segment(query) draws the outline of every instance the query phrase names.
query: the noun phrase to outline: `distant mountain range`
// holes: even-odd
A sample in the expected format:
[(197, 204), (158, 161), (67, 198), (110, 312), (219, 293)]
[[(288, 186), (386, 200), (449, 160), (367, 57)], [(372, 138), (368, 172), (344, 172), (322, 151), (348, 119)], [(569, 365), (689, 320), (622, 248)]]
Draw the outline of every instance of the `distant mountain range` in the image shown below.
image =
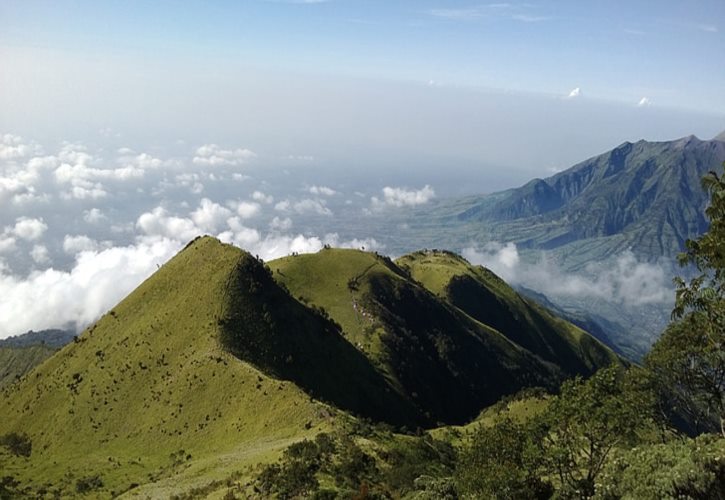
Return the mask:
[[(626, 252), (641, 262), (657, 263), (668, 277), (687, 272), (676, 265), (676, 257), (684, 248), (684, 241), (701, 235), (709, 225), (703, 214), (709, 198), (701, 186), (701, 178), (710, 170), (720, 171), (725, 160), (725, 131), (712, 140), (701, 140), (693, 136), (665, 142), (626, 142), (610, 151), (594, 157), (545, 179), (535, 179), (520, 187), (491, 194), (439, 200), (386, 222), (395, 236), (383, 241), (393, 249), (398, 249), (396, 236), (407, 245), (460, 249), (477, 246), (482, 249), (489, 243), (515, 243), (522, 261), (537, 266), (543, 255), (561, 274), (551, 279), (559, 279), (567, 273), (576, 273), (586, 278), (593, 263), (603, 269), (615, 267), (615, 260)], [(550, 296), (546, 287), (539, 284), (536, 289), (540, 299), (549, 301), (572, 318), (577, 318), (617, 349), (636, 359), (644, 354), (668, 321), (671, 303), (637, 305), (613, 302), (600, 298)], [(391, 229), (405, 224), (405, 232)], [(520, 285), (530, 288), (535, 284), (525, 282)]]
[(704, 212), (708, 199), (700, 184), (702, 176), (710, 170), (719, 170), (725, 159), (725, 132), (712, 140), (701, 140), (693, 136), (672, 141), (624, 143), (610, 151), (594, 157), (545, 179), (535, 179), (520, 187), (492, 194), (437, 201), (426, 207), (409, 212), (406, 216), (414, 243), (420, 245), (422, 240), (448, 248), (492, 241), (513, 242), (523, 251), (547, 251), (565, 271), (580, 270), (593, 261), (603, 261), (626, 250), (647, 261), (655, 261), (662, 257), (673, 259), (684, 247), (685, 239), (697, 237), (708, 227)]
[(40, 331), (30, 331), (24, 334), (0, 340), (0, 388), (13, 383), (53, 354), (61, 347), (73, 340), (74, 332), (52, 329)]
[(73, 494), (68, 478), (102, 477), (102, 487), (117, 494), (142, 484), (190, 475), (267, 460), (280, 447), (321, 429), (336, 427), (356, 415), (409, 428), (470, 421), (485, 407), (523, 388), (541, 386), (553, 389), (564, 379), (578, 374), (585, 375), (620, 359), (594, 337), (523, 297), (490, 272), (448, 252), (416, 252), (394, 261), (376, 254), (353, 250), (325, 249), (316, 254), (291, 256), (265, 264), (240, 249), (206, 236), (194, 241), (79, 337), (0, 393), (0, 436), (13, 432), (27, 433), (34, 445), (31, 459), (21, 458), (9, 468), (32, 493), (42, 488)]
[(577, 269), (594, 259), (601, 260), (628, 249), (638, 256), (652, 261), (660, 257), (672, 258), (683, 249), (685, 240), (699, 236), (709, 226), (703, 212), (709, 199), (699, 183), (704, 174), (720, 167), (725, 159), (725, 142), (719, 140), (702, 141), (691, 135), (677, 141), (624, 143), (611, 151), (585, 161), (546, 179), (536, 179), (519, 188), (470, 200), (470, 206), (459, 211), (456, 217), (463, 223), (482, 223), (488, 228), (495, 224), (494, 234), (506, 236), (506, 241), (514, 241), (522, 248), (556, 250), (566, 268)]

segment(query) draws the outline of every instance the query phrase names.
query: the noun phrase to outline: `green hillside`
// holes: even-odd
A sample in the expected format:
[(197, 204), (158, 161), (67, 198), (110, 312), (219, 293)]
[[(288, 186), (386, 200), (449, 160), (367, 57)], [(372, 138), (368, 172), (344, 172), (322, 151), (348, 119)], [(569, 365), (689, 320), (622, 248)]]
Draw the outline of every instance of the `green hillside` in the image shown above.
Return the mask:
[(429, 290), (479, 322), (491, 326), (517, 344), (561, 368), (567, 375), (590, 374), (600, 367), (616, 361), (616, 357), (611, 350), (590, 335), (574, 325), (555, 316), (535, 302), (525, 299), (492, 272), (481, 266), (473, 266), (460, 256), (445, 251), (422, 251), (399, 258), (396, 262)]
[[(524, 387), (537, 385), (552, 387), (565, 376), (579, 373), (586, 374), (617, 359), (612, 352), (590, 336), (567, 322), (555, 320), (537, 306), (529, 305), (519, 298), (514, 307), (501, 293), (516, 295), (509, 287), (501, 285), (496, 289), (479, 288), (456, 291), (455, 296), (465, 293), (494, 295), (493, 314), (504, 318), (508, 314), (500, 308), (524, 307), (528, 316), (514, 324), (497, 323), (481, 311), (460, 307), (456, 301), (440, 296), (433, 283), (428, 283), (408, 271), (414, 264), (416, 271), (445, 276), (436, 266), (418, 259), (424, 254), (414, 254), (395, 263), (384, 257), (355, 250), (326, 249), (316, 254), (292, 256), (270, 262), (274, 277), (303, 302), (325, 310), (334, 321), (340, 324), (345, 337), (370, 359), (373, 364), (401, 394), (411, 395), (420, 411), (434, 422), (459, 423), (469, 420), (485, 406)], [(481, 271), (469, 267), (472, 273), (486, 273)], [(460, 272), (455, 267), (445, 272)]]
[(0, 389), (8, 385), (13, 383), (52, 355), (57, 350), (48, 346), (42, 345), (32, 345), (27, 347), (0, 347)]
[[(227, 284), (239, 261), (256, 261), (246, 253), (207, 237), (192, 243), (79, 337), (17, 384), (5, 389), (0, 400), (0, 436), (12, 432), (27, 433), (32, 441), (31, 458), (8, 458), (3, 472), (17, 477), (23, 486), (75, 496), (78, 484), (98, 484), (90, 480), (98, 476), (104, 491), (138, 493), (156, 498), (183, 491), (198, 483), (223, 478), (247, 465), (275, 458), (283, 446), (331, 425), (337, 411), (313, 400), (294, 384), (270, 377), (220, 348), (218, 322), (225, 313)], [(154, 485), (135, 488), (148, 482)]]
[[(293, 256), (265, 264), (239, 249), (206, 236), (195, 240), (80, 336), (0, 393), (0, 443), (28, 438), (33, 452), (14, 455), (0, 445), (2, 473), (19, 481), (18, 490), (33, 498), (78, 495), (156, 498), (192, 493), (221, 495), (229, 485), (251, 497), (264, 477), (261, 467), (300, 448), (289, 445), (324, 432), (334, 435), (337, 457), (319, 471), (329, 479), (345, 476), (346, 461), (375, 468), (378, 488), (387, 483), (379, 474), (391, 474), (400, 491), (413, 487), (414, 470), (424, 471), (431, 443), (392, 434), (387, 423), (410, 429), (446, 423), (465, 424), (498, 399), (526, 387), (539, 386), (555, 389), (564, 377), (577, 373), (587, 374), (617, 358), (585, 333), (526, 302), (488, 272), (449, 254), (415, 254), (398, 261), (359, 251), (326, 249), (314, 255)], [(466, 293), (495, 295), (496, 303), (461, 303), (458, 291), (444, 296), (435, 288), (468, 274), (490, 288), (465, 289)], [(334, 487), (356, 491), (363, 480), (353, 474), (351, 481)], [(415, 463), (404, 478), (397, 477), (397, 466), (409, 459)], [(445, 443), (434, 443), (434, 455), (448, 455)], [(482, 308), (509, 308), (488, 317)], [(296, 458), (282, 467), (299, 467)], [(380, 423), (373, 432), (368, 421)], [(407, 457), (412, 446), (417, 458)], [(351, 441), (350, 432), (362, 433)]]

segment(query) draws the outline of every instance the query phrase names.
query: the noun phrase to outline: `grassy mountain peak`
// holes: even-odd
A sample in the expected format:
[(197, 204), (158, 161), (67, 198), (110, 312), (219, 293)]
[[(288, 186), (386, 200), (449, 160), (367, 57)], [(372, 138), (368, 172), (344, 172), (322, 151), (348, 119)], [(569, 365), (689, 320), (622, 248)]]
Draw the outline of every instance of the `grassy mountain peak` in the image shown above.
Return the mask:
[[(588, 335), (525, 301), (493, 274), (451, 253), (415, 254), (394, 261), (381, 255), (353, 250), (325, 249), (315, 254), (291, 256), (265, 264), (248, 253), (210, 237), (197, 238), (75, 340), (0, 393), (0, 435), (27, 434), (33, 445), (30, 457), (0, 457), (6, 470), (31, 491), (69, 496), (91, 485), (116, 495), (159, 497), (215, 479), (221, 480), (243, 467), (274, 460), (285, 446), (326, 429), (334, 429), (358, 415), (409, 427), (468, 422), (488, 405), (523, 388), (537, 386), (555, 388), (563, 378), (614, 362), (617, 357)], [(484, 294), (484, 299), (465, 302), (464, 294)]]

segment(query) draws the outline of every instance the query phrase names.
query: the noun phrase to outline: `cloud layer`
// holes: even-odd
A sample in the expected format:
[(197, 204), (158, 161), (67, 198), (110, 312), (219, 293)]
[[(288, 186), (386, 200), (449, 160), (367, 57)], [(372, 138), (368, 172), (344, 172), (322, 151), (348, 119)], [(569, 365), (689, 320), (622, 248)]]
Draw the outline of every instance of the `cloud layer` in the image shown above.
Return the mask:
[(493, 242), (481, 248), (469, 247), (462, 250), (462, 255), (472, 263), (487, 267), (510, 283), (522, 285), (544, 293), (551, 297), (603, 300), (629, 306), (637, 306), (653, 304), (668, 304), (672, 301), (671, 271), (663, 265), (639, 261), (631, 252), (626, 251), (609, 262), (595, 263), (590, 264), (580, 273), (563, 273), (554, 262), (549, 261), (543, 256), (533, 264), (522, 261), (515, 244), (511, 243), (504, 244)]
[[(0, 135), (0, 333), (0, 338), (34, 329), (61, 327), (81, 329), (114, 305), (194, 237), (207, 233), (268, 260), (295, 253), (317, 252), (325, 245), (382, 250), (384, 246), (371, 237), (341, 236), (332, 229), (316, 234), (308, 229), (295, 231), (296, 226), (307, 227), (316, 220), (331, 222), (337, 209), (361, 215), (368, 209), (367, 198), (345, 197), (343, 192), (326, 184), (301, 182), (282, 188), (285, 172), (277, 173), (276, 182), (260, 178), (252, 163), (259, 157), (246, 147), (223, 148), (213, 143), (189, 149), (187, 153), (167, 158), (129, 148), (92, 148), (80, 143), (63, 143), (53, 152), (14, 134)], [(433, 196), (433, 189), (428, 186), (417, 192), (386, 186), (382, 203), (395, 207), (421, 203)]]

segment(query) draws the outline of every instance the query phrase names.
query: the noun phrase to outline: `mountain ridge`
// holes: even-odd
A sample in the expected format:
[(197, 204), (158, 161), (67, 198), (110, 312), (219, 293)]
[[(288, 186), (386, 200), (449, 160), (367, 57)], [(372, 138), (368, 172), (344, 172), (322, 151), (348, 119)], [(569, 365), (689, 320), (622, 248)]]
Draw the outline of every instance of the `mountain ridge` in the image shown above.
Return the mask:
[(588, 239), (613, 238), (621, 240), (619, 244), (611, 241), (612, 252), (628, 246), (636, 253), (652, 259), (662, 256), (673, 258), (684, 246), (685, 240), (701, 234), (708, 226), (703, 214), (708, 199), (700, 186), (700, 179), (708, 171), (719, 167), (725, 159), (725, 144), (720, 141), (703, 141), (692, 135), (672, 141), (624, 143), (610, 151), (581, 162), (566, 170), (545, 179), (535, 179), (521, 187), (506, 191), (489, 201), (484, 197), (473, 201), (470, 207), (457, 215), (458, 220), (465, 223), (500, 224), (495, 233), (504, 235), (509, 229), (515, 242), (524, 248), (557, 249)]
[(469, 421), (489, 404), (522, 388), (544, 385), (553, 389), (561, 380), (575, 374), (586, 375), (619, 359), (607, 348), (571, 324), (560, 322), (548, 335), (572, 340), (581, 335), (588, 341), (575, 344), (592, 355), (580, 357), (581, 366), (550, 355), (540, 356), (514, 342), (515, 332), (497, 330), (473, 318), (414, 278), (400, 263), (372, 253), (327, 249), (316, 254), (295, 256), (265, 264), (244, 251), (210, 237), (197, 238), (73, 341), (0, 393), (0, 436), (18, 432), (32, 441), (32, 456), (11, 458), (3, 466), (7, 473), (19, 479), (30, 497), (40, 491), (69, 497), (90, 483), (113, 495), (164, 497), (211, 480), (221, 480), (243, 467), (274, 460), (286, 445), (360, 420), (355, 415), (411, 428)]

